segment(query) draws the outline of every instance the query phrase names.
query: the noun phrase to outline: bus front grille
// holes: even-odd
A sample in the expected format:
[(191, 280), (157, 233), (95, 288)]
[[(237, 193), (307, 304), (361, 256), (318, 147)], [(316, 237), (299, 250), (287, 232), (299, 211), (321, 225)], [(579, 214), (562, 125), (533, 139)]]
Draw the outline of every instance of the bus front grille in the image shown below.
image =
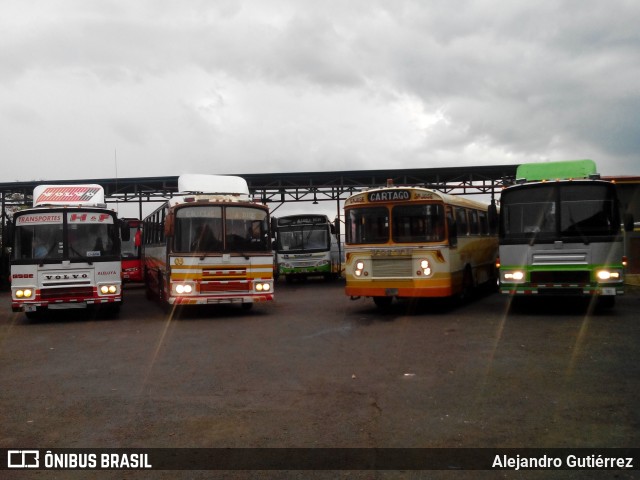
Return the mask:
[(55, 299), (59, 300), (81, 298), (89, 298), (93, 296), (93, 287), (70, 287), (66, 288), (48, 288), (50, 289), (43, 288), (40, 292), (40, 298), (44, 300), (47, 299)]
[(408, 277), (411, 278), (413, 274), (413, 263), (411, 257), (393, 257), (391, 258), (373, 258), (372, 263), (372, 276), (375, 278), (404, 278)]
[(252, 287), (251, 282), (247, 281), (224, 281), (220, 282), (212, 282), (202, 283), (200, 286), (200, 292), (203, 293), (236, 292), (246, 292), (251, 291)]
[(590, 271), (533, 271), (531, 274), (531, 283), (536, 284), (577, 284), (581, 285), (590, 283)]

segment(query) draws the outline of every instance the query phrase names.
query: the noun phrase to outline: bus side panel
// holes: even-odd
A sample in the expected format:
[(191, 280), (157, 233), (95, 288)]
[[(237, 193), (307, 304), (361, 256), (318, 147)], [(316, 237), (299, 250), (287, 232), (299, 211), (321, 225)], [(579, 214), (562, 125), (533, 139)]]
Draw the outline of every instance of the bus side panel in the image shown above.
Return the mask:
[(496, 282), (497, 276), (495, 265), (499, 250), (498, 241), (497, 237), (477, 236), (458, 237), (458, 244), (457, 248), (451, 249), (451, 258), (452, 290), (456, 293), (460, 293), (463, 289), (465, 270), (468, 268), (472, 276), (473, 286), (477, 286), (491, 282)]

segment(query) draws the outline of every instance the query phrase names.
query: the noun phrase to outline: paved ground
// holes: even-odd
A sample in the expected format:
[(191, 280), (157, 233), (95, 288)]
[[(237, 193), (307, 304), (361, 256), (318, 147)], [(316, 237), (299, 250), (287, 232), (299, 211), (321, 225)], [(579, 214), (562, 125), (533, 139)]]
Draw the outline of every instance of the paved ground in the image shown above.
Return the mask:
[[(64, 313), (38, 321), (28, 321), (23, 315), (11, 313), (7, 292), (0, 297), (0, 448), (159, 447), (632, 447), (640, 445), (640, 321), (640, 294), (636, 289), (619, 298), (614, 311), (594, 312), (581, 302), (540, 300), (511, 308), (507, 298), (498, 294), (481, 296), (465, 306), (428, 302), (418, 305), (395, 304), (388, 312), (379, 312), (370, 300), (349, 301), (340, 282), (311, 281), (289, 285), (279, 282), (274, 303), (258, 305), (250, 312), (230, 307), (184, 311), (172, 317), (144, 297), (142, 288), (130, 287), (119, 319), (96, 318), (81, 312)], [(368, 472), (300, 473), (287, 474), (295, 478), (443, 478), (447, 472)], [(269, 472), (184, 472), (180, 478), (282, 478)], [(177, 478), (178, 473), (99, 472), (97, 478)], [(88, 478), (80, 472), (32, 472), (19, 478)], [(464, 478), (496, 478), (496, 472), (458, 472)], [(630, 473), (616, 472), (588, 478), (634, 478)]]

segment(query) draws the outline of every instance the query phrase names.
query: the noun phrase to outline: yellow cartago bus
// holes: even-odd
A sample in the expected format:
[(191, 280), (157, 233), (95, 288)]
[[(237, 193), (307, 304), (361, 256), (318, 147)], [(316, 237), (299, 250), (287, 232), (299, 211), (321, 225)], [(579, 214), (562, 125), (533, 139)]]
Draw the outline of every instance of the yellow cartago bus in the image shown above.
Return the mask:
[(398, 187), (389, 185), (383, 188), (376, 188), (353, 195), (346, 200), (344, 208), (345, 212), (346, 294), (353, 298), (372, 297), (377, 306), (388, 306), (394, 298), (413, 297), (436, 297), (467, 296), (475, 286), (482, 284), (497, 285), (495, 261), (498, 253), (498, 239), (495, 230), (497, 209), (492, 205), (420, 187)]

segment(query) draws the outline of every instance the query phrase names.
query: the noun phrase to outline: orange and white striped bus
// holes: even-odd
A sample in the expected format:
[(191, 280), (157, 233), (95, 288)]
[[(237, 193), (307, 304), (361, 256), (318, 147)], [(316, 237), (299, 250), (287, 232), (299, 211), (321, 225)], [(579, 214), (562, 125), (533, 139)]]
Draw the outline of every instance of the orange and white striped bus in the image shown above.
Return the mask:
[(158, 296), (162, 303), (173, 305), (236, 303), (247, 309), (256, 302), (273, 301), (273, 254), (271, 248), (268, 207), (251, 201), (246, 181), (240, 177), (209, 175), (182, 175), (178, 181), (179, 193), (145, 218), (143, 226), (143, 266), (148, 297)]
[(384, 188), (376, 188), (353, 195), (346, 200), (344, 208), (345, 212), (346, 294), (353, 298), (372, 297), (377, 306), (388, 306), (394, 298), (413, 297), (448, 297), (456, 295), (465, 296), (476, 286), (497, 281), (495, 262), (498, 251), (498, 240), (495, 231), (495, 208), (487, 204), (421, 187), (396, 187), (390, 185)]

